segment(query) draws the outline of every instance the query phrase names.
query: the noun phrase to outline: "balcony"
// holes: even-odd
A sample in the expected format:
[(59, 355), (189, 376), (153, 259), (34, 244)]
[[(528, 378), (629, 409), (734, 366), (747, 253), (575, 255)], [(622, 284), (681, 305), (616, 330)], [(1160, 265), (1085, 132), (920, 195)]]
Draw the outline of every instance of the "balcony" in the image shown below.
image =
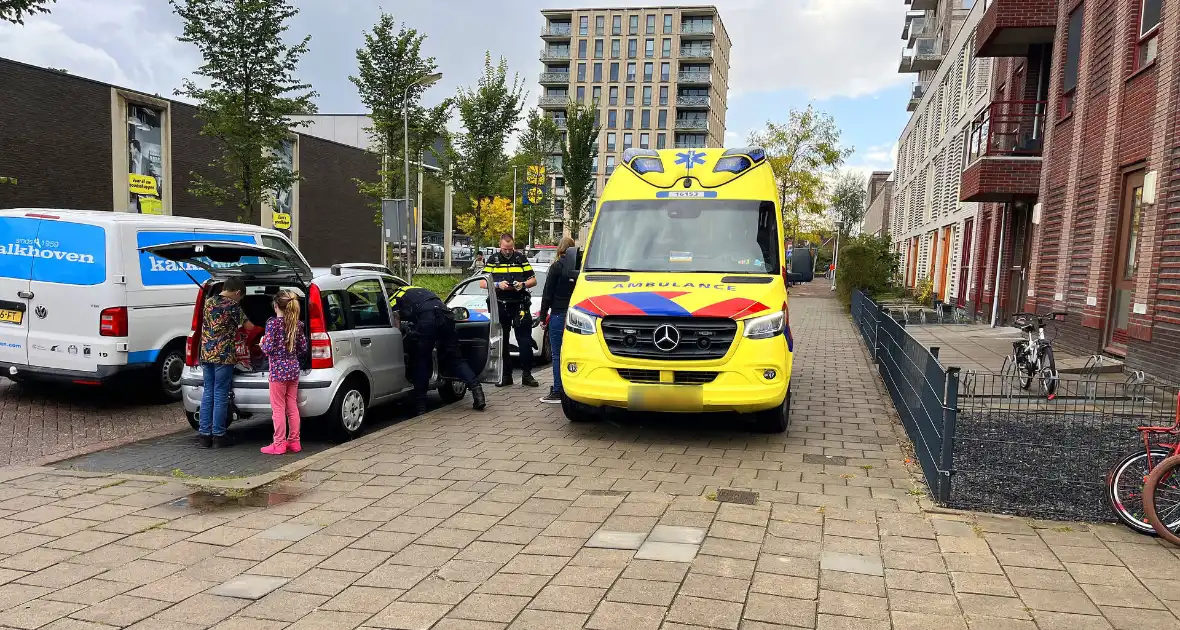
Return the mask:
[(1042, 44), (1050, 44), (1054, 41), (1058, 3), (1056, 0), (988, 0), (988, 6), (976, 29), (976, 45), (975, 56), (980, 57), (1022, 57), (1028, 55), (1030, 47)]
[(683, 71), (678, 73), (678, 83), (683, 84), (710, 84), (711, 81), (710, 72), (692, 71)]
[(678, 141), (674, 143), (674, 148), (680, 149), (691, 148), (707, 148), (703, 142), (691, 141)]
[(1047, 111), (1045, 101), (995, 101), (973, 121), (968, 128), (967, 167), (962, 174), (960, 200), (970, 202), (1005, 202), (1034, 198), (1039, 194), (1044, 125)]
[(709, 97), (697, 95), (688, 96), (681, 95), (676, 97), (676, 106), (684, 108), (709, 108)]
[(707, 46), (686, 46), (679, 49), (679, 58), (682, 60), (711, 60), (713, 55), (712, 48)]
[(541, 36), (544, 38), (568, 38), (572, 36), (572, 23), (551, 23), (542, 28)]
[(919, 36), (923, 36), (928, 30), (933, 30), (936, 21), (932, 18), (927, 18), (924, 12), (912, 12), (907, 14), (901, 37), (902, 39), (912, 43), (913, 39)]
[(693, 118), (679, 118), (675, 120), (675, 130), (680, 131), (708, 131), (708, 125), (707, 119), (703, 117), (695, 117)]
[(905, 4), (909, 6), (909, 10), (919, 11), (920, 10), (924, 11), (927, 10), (937, 10), (938, 8), (939, 0), (905, 0)]
[(566, 130), (567, 128), (568, 120), (565, 118), (554, 118), (553, 121), (558, 130)]
[(539, 81), (542, 84), (556, 84), (567, 85), (570, 80), (570, 72), (542, 72)]
[(541, 95), (539, 98), (539, 105), (544, 108), (553, 108), (555, 107), (563, 109), (568, 105), (570, 98), (569, 94), (559, 95), (550, 95)]
[(540, 53), (540, 60), (545, 61), (569, 61), (571, 58), (570, 50), (566, 49), (542, 49)]
[(934, 38), (919, 38), (914, 41), (913, 46), (903, 49), (903, 55), (899, 67), (899, 73), (912, 73), (927, 70), (936, 70), (942, 62), (943, 56), (938, 40)]
[(713, 35), (714, 29), (712, 22), (702, 23), (704, 22), (687, 22), (681, 24), (680, 35)]
[(913, 86), (911, 96), (907, 108), (908, 113), (916, 111), (928, 88), (928, 83), (918, 83)]

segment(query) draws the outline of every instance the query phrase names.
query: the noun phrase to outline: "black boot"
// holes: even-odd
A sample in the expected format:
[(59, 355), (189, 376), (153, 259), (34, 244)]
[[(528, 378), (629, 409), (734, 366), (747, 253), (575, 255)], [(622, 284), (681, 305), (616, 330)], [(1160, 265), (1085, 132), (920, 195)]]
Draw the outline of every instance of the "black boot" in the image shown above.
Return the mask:
[(197, 444), (198, 448), (207, 449), (211, 448), (213, 440), (212, 435), (203, 435), (199, 434), (198, 437)]
[(219, 436), (215, 435), (212, 438), (212, 448), (218, 449), (219, 448), (229, 448), (232, 444), (228, 434)]
[(512, 375), (510, 371), (505, 371), (500, 380), (496, 385), (498, 387), (504, 387), (513, 385), (513, 380)]
[(418, 417), (427, 414), (427, 403), (423, 400), (415, 401), (414, 417)]
[(521, 381), (524, 386), (531, 387), (538, 387), (539, 385), (538, 381), (536, 381), (530, 373), (523, 373)]
[(472, 395), (473, 401), (472, 409), (480, 411), (486, 409), (486, 397), (481, 385), (477, 383), (470, 387)]

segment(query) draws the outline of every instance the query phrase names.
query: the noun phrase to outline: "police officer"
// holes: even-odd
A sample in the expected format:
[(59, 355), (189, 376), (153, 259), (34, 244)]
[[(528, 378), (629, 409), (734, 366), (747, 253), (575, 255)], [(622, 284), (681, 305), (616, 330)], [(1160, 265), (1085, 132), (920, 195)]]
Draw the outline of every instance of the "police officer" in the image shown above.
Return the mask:
[[(528, 290), (536, 285), (535, 273), (523, 252), (514, 249), (514, 238), (505, 232), (500, 239), (500, 249), (489, 256), (483, 271), (491, 275), (496, 286), (499, 316), (504, 341), (508, 339), (510, 329), (515, 332), (522, 374), (521, 381), (525, 386), (536, 387), (540, 384), (531, 375), (533, 354), (532, 339), (531, 297)], [(502, 379), (496, 386), (507, 386), (512, 384), (511, 367), (508, 363), (509, 358), (505, 352)]]
[(426, 395), (433, 369), (432, 350), (437, 349), (440, 368), (449, 368), (449, 372), (467, 384), (473, 396), (473, 410), (483, 410), (486, 406), (485, 395), (476, 376), (462, 357), (457, 338), (453, 313), (436, 294), (427, 289), (414, 286), (404, 286), (395, 291), (389, 301), (391, 311), (398, 315), (399, 324), (408, 333), (406, 337), (412, 364), (411, 368), (417, 416), (426, 412)]

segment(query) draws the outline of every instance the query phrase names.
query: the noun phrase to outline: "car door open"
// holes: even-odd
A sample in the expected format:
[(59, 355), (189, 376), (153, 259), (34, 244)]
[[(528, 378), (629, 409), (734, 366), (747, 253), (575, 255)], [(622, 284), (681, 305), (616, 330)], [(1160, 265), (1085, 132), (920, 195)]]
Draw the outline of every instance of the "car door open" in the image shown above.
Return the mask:
[(446, 301), (449, 306), (455, 304), (455, 299), (458, 295), (477, 293), (482, 296), (486, 294), (486, 300), (481, 304), (482, 308), (466, 307), (469, 315), (466, 320), (456, 320), (456, 329), (463, 357), (482, 383), (499, 383), (506, 343), (502, 336), (496, 304), (495, 286), (489, 274), (472, 278), (460, 283), (448, 296)]

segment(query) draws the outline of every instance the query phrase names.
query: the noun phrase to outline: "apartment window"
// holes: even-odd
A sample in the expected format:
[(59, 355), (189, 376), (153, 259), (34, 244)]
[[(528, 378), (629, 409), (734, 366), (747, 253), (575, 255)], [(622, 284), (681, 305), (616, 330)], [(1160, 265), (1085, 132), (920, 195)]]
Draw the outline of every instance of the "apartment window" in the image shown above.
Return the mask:
[(1161, 20), (1162, 0), (1142, 0), (1141, 21), (1136, 61), (1137, 68), (1141, 68), (1153, 63), (1158, 54), (1159, 30)]
[(602, 82), (602, 63), (596, 62), (593, 67), (593, 82)]
[(644, 62), (644, 82), (650, 82), (653, 80), (654, 62)]
[(1080, 6), (1074, 10), (1069, 19), (1067, 34), (1066, 55), (1063, 73), (1062, 95), (1060, 109), (1062, 116), (1072, 113), (1078, 80), (1080, 57), (1081, 42), (1083, 27), (1083, 18), (1084, 6)]
[(673, 34), (673, 15), (669, 14), (665, 14), (663, 17), (663, 34)]
[(653, 38), (645, 39), (645, 58), (655, 58), (655, 41)]
[(663, 132), (656, 135), (656, 149), (662, 149), (666, 148), (666, 136)]
[(596, 105), (601, 99), (601, 92), (602, 88), (598, 86), (594, 86), (592, 89), (592, 102)]
[[(596, 127), (601, 127), (601, 110), (595, 109), (594, 114), (594, 123)], [(565, 139), (563, 133), (563, 140), (562, 144), (565, 145)]]
[(585, 100), (585, 86), (579, 86), (576, 88), (577, 100), (579, 103), (583, 103)]
[(614, 132), (607, 133), (606, 145), (607, 151), (612, 152), (616, 150), (616, 144), (617, 134)]
[(604, 56), (604, 40), (600, 39), (596, 39), (594, 43), (594, 59), (602, 59)]
[(612, 17), (612, 35), (621, 35), (621, 20), (621, 16), (617, 15)]
[(619, 78), (619, 64), (616, 62), (612, 62), (610, 65), (610, 69), (609, 78), (611, 82), (617, 82)]
[(629, 149), (633, 147), (633, 134), (629, 132), (623, 134), (623, 149), (625, 150)]
[(657, 129), (667, 129), (667, 122), (668, 110), (659, 110), (657, 118)]
[(634, 38), (628, 39), (628, 58), (633, 59), (637, 57), (637, 46), (638, 40)]
[(670, 82), (670, 63), (662, 62), (661, 65), (661, 82)]
[(652, 95), (653, 91), (651, 86), (643, 86), (642, 106), (651, 106)]
[(639, 148), (646, 149), (650, 148), (650, 134), (646, 133), (641, 133), (639, 141)]
[(641, 116), (640, 129), (651, 129), (651, 110), (645, 109), (641, 111)]
[(578, 40), (578, 59), (587, 59), (587, 40)]
[(608, 110), (607, 121), (607, 128), (612, 129), (617, 128), (617, 110)]
[(669, 90), (668, 86), (661, 86), (659, 94), (659, 105), (664, 106), (668, 105)]
[(595, 35), (603, 35), (605, 30), (605, 16), (599, 16), (595, 17)]
[(606, 174), (608, 175), (612, 174), (615, 169), (615, 164), (616, 160), (615, 156), (611, 155), (606, 157)]
[(656, 27), (656, 16), (653, 14), (646, 16), (646, 34), (654, 34)]
[(581, 16), (579, 19), (579, 28), (578, 35), (588, 35), (589, 16)]
[(629, 62), (627, 65), (627, 82), (636, 82), (636, 62)]
[(583, 61), (577, 64), (577, 81), (586, 81), (586, 65)]
[(621, 41), (618, 39), (611, 39), (611, 58), (615, 59), (620, 58), (621, 54)]
[(625, 105), (630, 106), (635, 106), (635, 86), (627, 86), (626, 89)]
[(634, 111), (629, 109), (624, 111), (624, 129), (630, 129), (634, 128)]
[(619, 88), (616, 86), (611, 86), (609, 89), (608, 104), (612, 106), (617, 106), (618, 102)]
[(671, 38), (663, 38), (662, 43), (661, 56), (664, 58), (670, 58), (672, 51), (672, 42)]
[(639, 15), (632, 15), (629, 19), (629, 34), (638, 34), (639, 28)]

